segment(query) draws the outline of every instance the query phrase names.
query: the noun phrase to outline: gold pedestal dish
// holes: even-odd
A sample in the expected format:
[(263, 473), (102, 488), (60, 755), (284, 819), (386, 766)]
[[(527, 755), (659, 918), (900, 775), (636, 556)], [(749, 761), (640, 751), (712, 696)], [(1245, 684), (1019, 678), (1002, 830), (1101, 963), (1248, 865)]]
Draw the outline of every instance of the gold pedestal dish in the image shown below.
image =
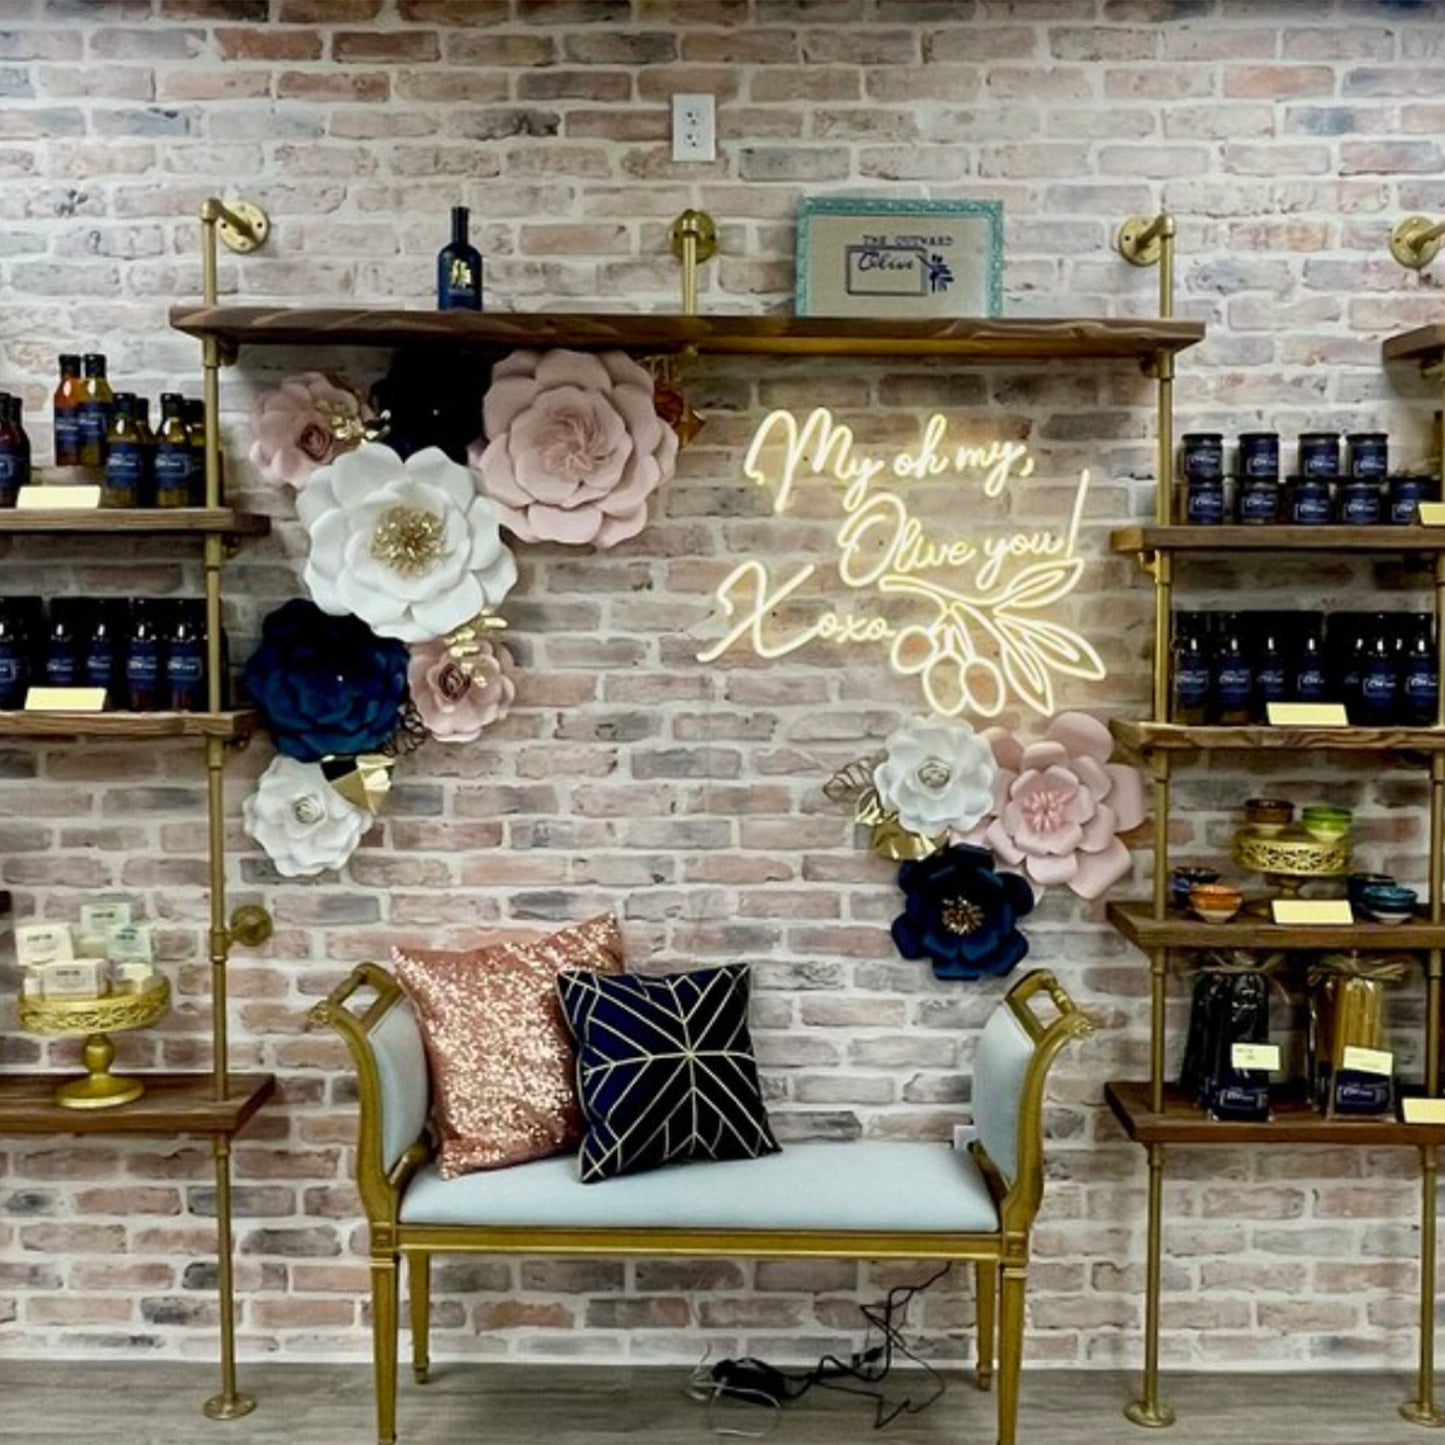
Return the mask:
[(67, 1108), (92, 1110), (121, 1106), (142, 1097), (145, 1087), (142, 1080), (110, 1073), (116, 1051), (110, 1033), (147, 1027), (162, 1019), (170, 1006), (169, 981), (158, 975), (139, 993), (116, 994), (94, 999), (72, 1000), (21, 998), (19, 1005), (20, 1025), (32, 1033), (59, 1036), (85, 1036), (83, 1055), (88, 1074), (56, 1089), (55, 1103)]
[(1335, 839), (1320, 840), (1298, 829), (1292, 829), (1273, 835), (1262, 834), (1252, 829), (1242, 829), (1234, 835), (1233, 860), (1245, 871), (1261, 874), (1281, 898), (1297, 898), (1304, 883), (1313, 879), (1341, 877), (1348, 872), (1350, 860), (1349, 838), (1347, 834)]

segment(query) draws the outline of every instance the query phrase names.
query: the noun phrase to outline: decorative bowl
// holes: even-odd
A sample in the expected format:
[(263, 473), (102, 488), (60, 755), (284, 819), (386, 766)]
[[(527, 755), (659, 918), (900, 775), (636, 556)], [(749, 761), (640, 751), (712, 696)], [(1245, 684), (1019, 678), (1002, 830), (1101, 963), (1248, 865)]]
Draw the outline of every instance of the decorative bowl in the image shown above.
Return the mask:
[(1352, 819), (1351, 810), (1335, 807), (1311, 806), (1304, 809), (1301, 816), (1301, 822), (1305, 832), (1317, 840), (1328, 842), (1339, 840), (1348, 834)]
[(1384, 924), (1396, 925), (1411, 921), (1419, 897), (1416, 890), (1395, 884), (1382, 885), (1377, 884), (1365, 887), (1361, 892), (1362, 906), (1367, 915), (1375, 921)]
[(1394, 876), (1378, 873), (1356, 872), (1350, 874), (1347, 880), (1347, 893), (1350, 902), (1355, 909), (1363, 911), (1363, 893), (1366, 888), (1374, 886), (1382, 886), (1391, 887), (1396, 885), (1397, 881)]
[(1212, 923), (1224, 923), (1233, 918), (1242, 905), (1243, 899), (1240, 890), (1232, 885), (1215, 882), (1195, 883), (1190, 889), (1189, 900), (1191, 909), (1204, 921)]
[(1190, 891), (1195, 884), (1206, 883), (1216, 883), (1220, 876), (1218, 869), (1202, 866), (1181, 866), (1173, 869), (1171, 873), (1171, 896), (1175, 906), (1183, 910), (1190, 906)]
[(1245, 819), (1256, 834), (1267, 837), (1276, 835), (1293, 821), (1294, 805), (1287, 800), (1264, 798), (1255, 798), (1245, 801)]

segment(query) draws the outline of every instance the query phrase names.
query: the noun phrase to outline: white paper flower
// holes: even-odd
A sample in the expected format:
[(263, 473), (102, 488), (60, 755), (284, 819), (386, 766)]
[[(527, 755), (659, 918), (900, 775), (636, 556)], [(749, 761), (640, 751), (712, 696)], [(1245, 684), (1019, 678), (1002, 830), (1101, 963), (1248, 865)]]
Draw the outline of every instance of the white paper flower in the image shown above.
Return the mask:
[(917, 719), (894, 730), (885, 744), (885, 759), (874, 768), (874, 782), (882, 807), (897, 814), (901, 825), (911, 832), (930, 838), (949, 828), (965, 830), (979, 822), (993, 807), (993, 787), (997, 765), (989, 746), (966, 722)]
[(315, 473), (298, 499), (298, 511), (312, 542), (303, 578), (315, 603), (326, 612), (359, 616), (379, 635), (413, 643), (437, 637), (487, 609), (495, 609), (517, 580), (516, 563), (501, 539), (495, 505), (479, 491), (470, 472), (430, 447), (402, 461), (391, 448), (370, 442)]
[(284, 877), (312, 876), (328, 869), (340, 869), (351, 856), (371, 821), (371, 815), (342, 797), (327, 781), (320, 766), (278, 754), (260, 778), (255, 792), (243, 801), (244, 829), (264, 850)]

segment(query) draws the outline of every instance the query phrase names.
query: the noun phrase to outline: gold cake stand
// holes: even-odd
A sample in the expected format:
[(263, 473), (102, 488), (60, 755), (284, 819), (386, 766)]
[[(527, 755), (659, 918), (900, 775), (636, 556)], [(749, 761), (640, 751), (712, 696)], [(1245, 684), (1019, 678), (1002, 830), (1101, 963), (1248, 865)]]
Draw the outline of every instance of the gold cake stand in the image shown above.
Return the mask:
[(1302, 885), (1313, 879), (1336, 878), (1347, 874), (1350, 864), (1349, 834), (1330, 840), (1320, 840), (1297, 828), (1266, 836), (1246, 827), (1234, 834), (1233, 859), (1244, 870), (1262, 875), (1268, 885), (1275, 889), (1279, 898), (1298, 899)]
[(85, 1036), (82, 1058), (89, 1073), (57, 1088), (54, 1102), (66, 1108), (92, 1110), (121, 1106), (140, 1098), (146, 1089), (142, 1080), (110, 1073), (116, 1052), (110, 1033), (147, 1027), (164, 1018), (170, 1003), (169, 981), (158, 973), (144, 991), (80, 1000), (49, 1000), (20, 998), (19, 1023), (30, 1032), (54, 1036)]

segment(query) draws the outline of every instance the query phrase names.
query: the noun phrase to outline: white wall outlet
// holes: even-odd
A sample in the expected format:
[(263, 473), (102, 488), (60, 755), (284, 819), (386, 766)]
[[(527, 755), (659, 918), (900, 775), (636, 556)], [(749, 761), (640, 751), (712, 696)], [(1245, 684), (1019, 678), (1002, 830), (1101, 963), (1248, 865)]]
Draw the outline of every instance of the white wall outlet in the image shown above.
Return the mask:
[(677, 93), (672, 96), (672, 160), (676, 162), (712, 162), (716, 158), (715, 96), (709, 93)]

